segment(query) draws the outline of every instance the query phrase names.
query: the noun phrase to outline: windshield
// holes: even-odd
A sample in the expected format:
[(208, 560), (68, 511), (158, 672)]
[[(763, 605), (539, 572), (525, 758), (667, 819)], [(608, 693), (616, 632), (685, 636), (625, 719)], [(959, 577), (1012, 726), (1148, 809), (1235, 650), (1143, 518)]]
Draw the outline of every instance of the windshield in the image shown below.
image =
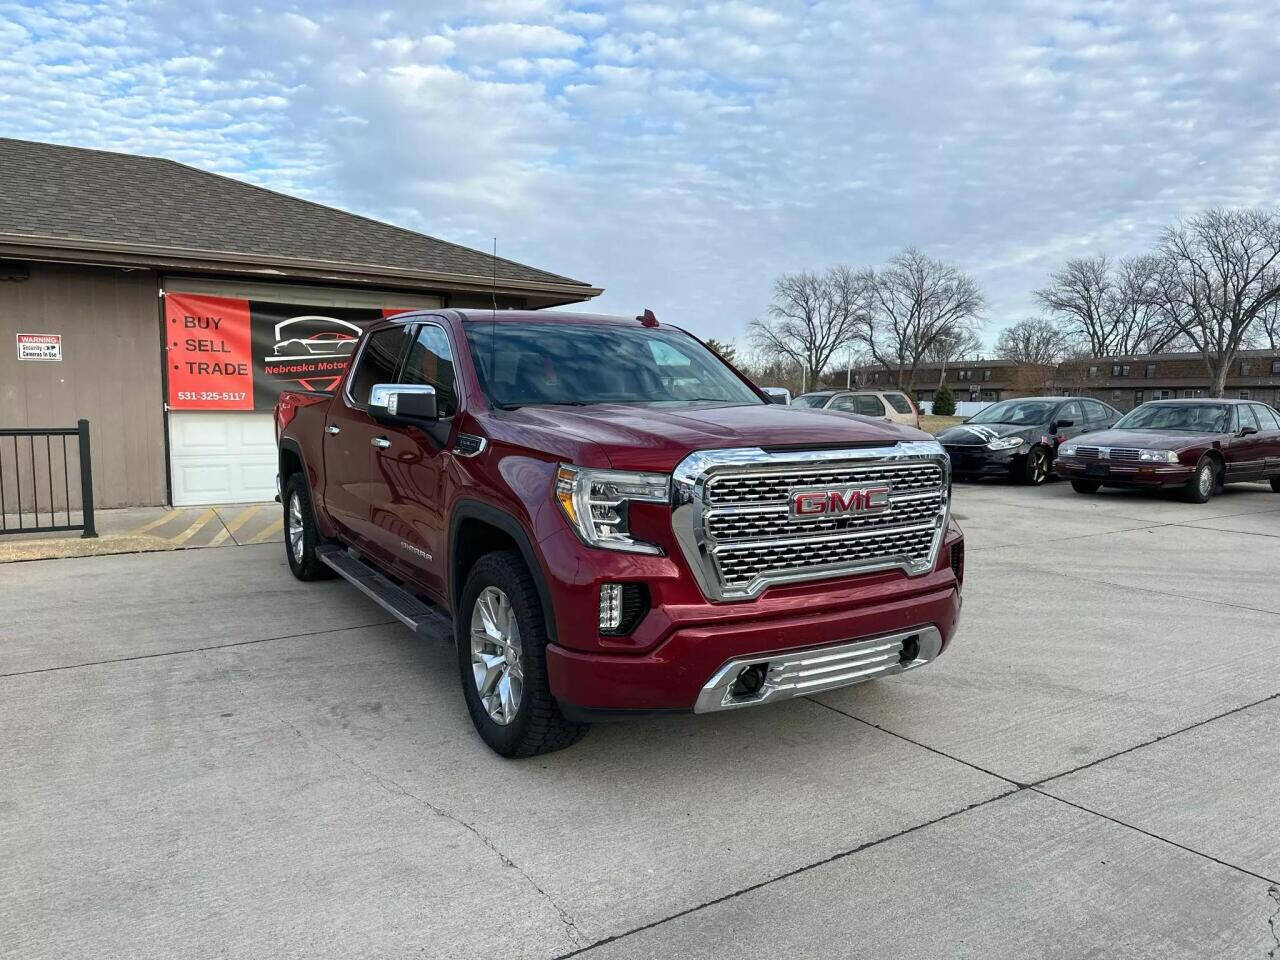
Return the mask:
[(1035, 400), (1010, 400), (1000, 402), (985, 408), (969, 418), (968, 423), (997, 423), (1017, 425), (1034, 425), (1047, 422), (1055, 403), (1051, 401)]
[(1130, 412), (1115, 424), (1115, 429), (1157, 430), (1204, 433), (1227, 433), (1231, 410), (1227, 405), (1210, 403), (1180, 404), (1147, 403)]
[(484, 391), (497, 406), (508, 409), (535, 404), (636, 404), (707, 401), (740, 404), (765, 403), (716, 356), (690, 336), (676, 329), (581, 323), (531, 323), (469, 321), (465, 333)]
[(830, 398), (830, 394), (809, 394), (796, 397), (792, 402), (792, 406), (803, 407), (822, 407)]

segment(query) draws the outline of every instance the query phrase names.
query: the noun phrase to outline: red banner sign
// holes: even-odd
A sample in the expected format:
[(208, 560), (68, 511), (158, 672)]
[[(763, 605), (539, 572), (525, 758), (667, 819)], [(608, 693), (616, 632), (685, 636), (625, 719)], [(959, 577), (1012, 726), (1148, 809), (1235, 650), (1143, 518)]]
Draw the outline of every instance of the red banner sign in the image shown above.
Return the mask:
[(165, 325), (170, 409), (195, 410), (271, 410), (281, 390), (326, 391), (336, 389), (350, 361), (353, 347), (366, 326), (382, 318), (410, 308), (378, 309), (320, 307), (169, 292), (165, 298)]

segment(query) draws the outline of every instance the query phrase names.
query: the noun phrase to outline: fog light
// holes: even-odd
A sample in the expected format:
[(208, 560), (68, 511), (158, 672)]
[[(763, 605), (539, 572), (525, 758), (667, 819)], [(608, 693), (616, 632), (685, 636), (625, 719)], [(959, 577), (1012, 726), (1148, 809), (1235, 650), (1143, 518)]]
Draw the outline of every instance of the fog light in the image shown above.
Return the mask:
[(622, 622), (623, 612), (623, 585), (619, 583), (606, 583), (601, 585), (599, 603), (599, 630), (604, 631), (617, 631)]
[(730, 690), (731, 695), (736, 698), (752, 696), (760, 691), (765, 682), (768, 669), (768, 663), (746, 666), (737, 676)]

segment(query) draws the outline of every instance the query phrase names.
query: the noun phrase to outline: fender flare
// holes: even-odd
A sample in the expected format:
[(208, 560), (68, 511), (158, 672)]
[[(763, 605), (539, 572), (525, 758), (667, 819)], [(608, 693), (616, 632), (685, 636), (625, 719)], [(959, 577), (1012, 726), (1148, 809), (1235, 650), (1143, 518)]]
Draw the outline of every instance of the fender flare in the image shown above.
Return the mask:
[(468, 519), (478, 520), (502, 531), (514, 541), (534, 581), (543, 610), (545, 627), (549, 641), (555, 643), (557, 639), (556, 620), (547, 578), (539, 556), (523, 526), (515, 516), (489, 504), (472, 499), (458, 501), (451, 514), (449, 528), (449, 599), (456, 618), (460, 616), (458, 609), (462, 585), (457, 574), (458, 542), (461, 524)]

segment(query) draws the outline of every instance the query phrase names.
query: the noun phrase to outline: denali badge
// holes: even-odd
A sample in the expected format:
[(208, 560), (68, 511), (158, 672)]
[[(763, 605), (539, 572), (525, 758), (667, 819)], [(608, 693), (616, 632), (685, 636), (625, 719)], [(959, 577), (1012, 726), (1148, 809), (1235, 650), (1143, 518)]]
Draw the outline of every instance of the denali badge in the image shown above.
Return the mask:
[(841, 516), (884, 511), (890, 507), (889, 497), (891, 488), (888, 484), (877, 484), (837, 488), (807, 488), (790, 491), (790, 513), (793, 518), (808, 518), (820, 516)]

